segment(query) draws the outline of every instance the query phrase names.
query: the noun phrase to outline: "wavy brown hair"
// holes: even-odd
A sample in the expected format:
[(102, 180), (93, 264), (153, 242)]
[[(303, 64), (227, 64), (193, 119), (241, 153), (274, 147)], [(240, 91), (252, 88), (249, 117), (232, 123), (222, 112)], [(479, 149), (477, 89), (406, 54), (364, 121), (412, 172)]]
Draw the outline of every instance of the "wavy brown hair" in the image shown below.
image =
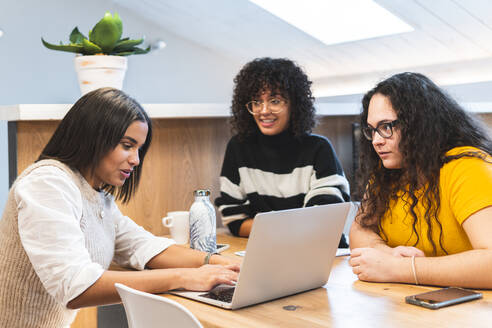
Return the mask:
[[(452, 160), (464, 157), (477, 157), (487, 161), (486, 156), (492, 153), (492, 145), (490, 137), (481, 122), (464, 111), (461, 106), (429, 79), (421, 74), (407, 72), (395, 75), (381, 82), (364, 95), (362, 102), (363, 110), (360, 116), (360, 126), (367, 126), (368, 108), (373, 95), (380, 94), (388, 98), (397, 115), (401, 138), (398, 146), (402, 156), (402, 169), (386, 169), (374, 149), (372, 143), (361, 134), (359, 142), (360, 148), (360, 157), (358, 175), (359, 179), (358, 192), (362, 197), (361, 210), (356, 222), (378, 233), (387, 241), (387, 237), (381, 227), (381, 219), (389, 208), (389, 202), (398, 198), (397, 193), (402, 192), (408, 196), (410, 213), (413, 220), (412, 228), (417, 237), (416, 246), (421, 237), (416, 230), (417, 217), (415, 208), (420, 201), (425, 209), (424, 218), (429, 228), (426, 238), (432, 243), (434, 255), (438, 250), (432, 238), (432, 227), (436, 225), (440, 232), (439, 246), (447, 253), (442, 244), (442, 227), (438, 217), (440, 202), (439, 180), (441, 167)], [(453, 156), (445, 155), (448, 150), (461, 146), (472, 146), (481, 150), (468, 152)], [(424, 185), (424, 191), (420, 200), (416, 193)]]
[(258, 58), (246, 64), (237, 75), (234, 80), (234, 89), (231, 110), (232, 116), (230, 120), (233, 134), (237, 134), (240, 139), (256, 134), (259, 130), (252, 115), (246, 110), (246, 103), (258, 97), (264, 91), (268, 90), (283, 97), (289, 101), (291, 113), (290, 114), (289, 129), (296, 136), (301, 136), (310, 133), (315, 124), (315, 115), (314, 100), (311, 89), (311, 82), (301, 68), (292, 61), (288, 59), (277, 59), (265, 57), (267, 58)]

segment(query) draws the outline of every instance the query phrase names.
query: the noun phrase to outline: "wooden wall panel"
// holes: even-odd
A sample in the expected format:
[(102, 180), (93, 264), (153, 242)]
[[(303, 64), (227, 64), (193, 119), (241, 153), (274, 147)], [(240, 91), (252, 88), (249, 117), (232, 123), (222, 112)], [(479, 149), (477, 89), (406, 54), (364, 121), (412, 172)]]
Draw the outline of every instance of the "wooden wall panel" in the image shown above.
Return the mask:
[(36, 160), (54, 132), (60, 121), (22, 121), (17, 123), (17, 146), (18, 150), (17, 159), (17, 169), (19, 174)]
[(169, 211), (188, 210), (193, 202), (193, 189), (207, 188), (211, 190), (211, 201), (218, 196), (219, 186), (218, 176), (219, 176), (225, 149), (230, 134), (226, 119), (193, 119), (187, 120), (173, 119), (154, 120), (152, 145), (145, 159), (144, 170), (138, 192), (134, 200), (127, 205), (120, 206), (123, 212), (133, 218), (136, 222), (155, 234), (160, 235), (167, 233), (167, 229), (162, 226), (161, 219)]
[(358, 118), (355, 116), (326, 116), (318, 119), (318, 123), (314, 131), (314, 133), (326, 136), (331, 142), (334, 147), (340, 161), (350, 184), (352, 191), (353, 180), (352, 155), (353, 151), (352, 136), (352, 123), (358, 122)]

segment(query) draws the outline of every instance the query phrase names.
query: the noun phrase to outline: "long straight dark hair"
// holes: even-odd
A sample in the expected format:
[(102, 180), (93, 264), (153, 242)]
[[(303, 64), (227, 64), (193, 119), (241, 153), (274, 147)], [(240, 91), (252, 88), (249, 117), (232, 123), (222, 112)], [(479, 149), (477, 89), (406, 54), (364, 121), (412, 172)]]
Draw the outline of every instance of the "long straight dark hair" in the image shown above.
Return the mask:
[(141, 176), (144, 159), (152, 138), (152, 127), (151, 120), (138, 102), (120, 90), (109, 88), (100, 88), (84, 95), (76, 102), (65, 116), (41, 153), (37, 161), (45, 159), (55, 159), (81, 172), (88, 172), (92, 174), (103, 158), (119, 144), (127, 129), (133, 122), (138, 121), (148, 123), (148, 132), (145, 142), (139, 150), (140, 165), (134, 168), (132, 174), (121, 187), (117, 187), (105, 184), (102, 188), (107, 192), (114, 195), (116, 199), (120, 200), (124, 203), (128, 202), (136, 191)]

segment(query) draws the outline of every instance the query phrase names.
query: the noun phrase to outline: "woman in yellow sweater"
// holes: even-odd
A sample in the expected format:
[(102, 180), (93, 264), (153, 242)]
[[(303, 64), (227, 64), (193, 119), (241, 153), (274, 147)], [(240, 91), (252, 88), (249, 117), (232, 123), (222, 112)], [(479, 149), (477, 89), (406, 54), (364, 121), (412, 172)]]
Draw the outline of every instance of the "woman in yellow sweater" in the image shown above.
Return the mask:
[(350, 232), (350, 244), (352, 248), (350, 264), (360, 280), (380, 282), (394, 282), (478, 288), (492, 288), (492, 195), (492, 142), (485, 129), (427, 77), (416, 73), (401, 73), (381, 82), (364, 96), (361, 118), (362, 134), (360, 142), (361, 155), (360, 162), (360, 189), (363, 194), (361, 206)]

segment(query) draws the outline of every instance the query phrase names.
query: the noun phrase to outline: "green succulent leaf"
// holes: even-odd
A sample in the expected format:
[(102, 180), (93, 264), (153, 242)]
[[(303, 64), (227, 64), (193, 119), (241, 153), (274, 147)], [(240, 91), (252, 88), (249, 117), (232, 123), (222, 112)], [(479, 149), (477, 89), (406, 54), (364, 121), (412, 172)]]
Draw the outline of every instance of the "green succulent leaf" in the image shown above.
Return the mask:
[(104, 51), (96, 44), (95, 44), (84, 38), (82, 41), (84, 52), (85, 55), (93, 55), (98, 53), (102, 53)]
[(119, 30), (120, 37), (120, 39), (123, 31), (123, 27), (121, 19), (117, 13), (115, 12), (113, 17), (113, 21), (114, 21)]
[(113, 52), (123, 52), (131, 50), (134, 47), (140, 44), (144, 41), (144, 38), (140, 38), (142, 39), (134, 40), (129, 40), (119, 41), (116, 45), (113, 50)]
[(72, 44), (82, 44), (82, 40), (84, 39), (88, 39), (78, 30), (78, 27), (75, 27), (72, 31), (70, 35), (69, 39)]
[(142, 49), (137, 47), (134, 48), (134, 54), (145, 54), (149, 52), (150, 52), (151, 48), (149, 45), (146, 49)]
[(42, 38), (41, 38), (43, 45), (47, 48), (53, 50), (63, 51), (67, 52), (78, 53), (83, 53), (84, 51), (83, 46), (76, 44), (62, 45), (64, 44), (59, 45), (53, 44), (47, 42)]
[(127, 56), (132, 55), (135, 53), (132, 51), (127, 51), (125, 52), (115, 53), (112, 55), (119, 56)]
[(126, 56), (136, 54), (144, 54), (150, 52), (150, 46), (145, 49), (136, 47), (144, 42), (144, 38), (134, 40), (127, 37), (122, 38), (123, 27), (122, 20), (116, 12), (112, 16), (110, 12), (106, 12), (104, 16), (88, 33), (88, 38), (75, 27), (69, 35), (70, 44), (64, 44), (61, 41), (59, 45), (48, 43), (42, 37), (41, 39), (44, 46), (49, 49), (89, 55), (100, 54)]
[(103, 18), (95, 25), (90, 34), (89, 41), (97, 45), (106, 53), (110, 53), (113, 49), (118, 40), (121, 38), (122, 30), (121, 21), (118, 16), (115, 15), (117, 19), (115, 20), (111, 14), (108, 11)]
[(129, 51), (114, 53), (114, 55), (122, 56), (126, 56), (140, 54), (144, 54), (148, 53), (151, 49), (151, 47), (150, 46), (145, 49), (143, 49), (136, 47), (133, 48)]

